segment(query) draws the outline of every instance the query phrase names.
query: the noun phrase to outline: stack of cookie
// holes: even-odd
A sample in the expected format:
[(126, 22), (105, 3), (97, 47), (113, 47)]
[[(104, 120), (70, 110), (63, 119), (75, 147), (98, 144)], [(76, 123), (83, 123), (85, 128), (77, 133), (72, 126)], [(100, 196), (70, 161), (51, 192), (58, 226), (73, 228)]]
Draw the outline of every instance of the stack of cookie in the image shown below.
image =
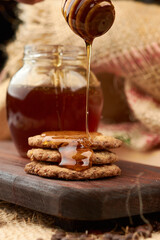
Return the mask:
[(79, 180), (96, 179), (116, 176), (120, 175), (121, 171), (119, 167), (114, 164), (117, 160), (117, 155), (109, 150), (113, 148), (117, 148), (121, 146), (121, 141), (112, 137), (104, 136), (101, 134), (97, 135), (91, 135), (91, 140), (90, 147), (93, 151), (92, 158), (92, 166), (89, 168), (82, 171), (77, 171), (64, 167), (58, 166), (61, 161), (61, 154), (58, 150), (59, 146), (65, 143), (66, 145), (66, 140), (60, 139), (58, 143), (53, 141), (49, 138), (44, 141), (44, 135), (39, 135), (32, 137), (30, 137), (28, 141), (30, 146), (34, 149), (29, 150), (27, 154), (31, 161), (25, 166), (25, 170), (27, 173), (36, 175), (44, 177), (61, 179), (72, 180)]

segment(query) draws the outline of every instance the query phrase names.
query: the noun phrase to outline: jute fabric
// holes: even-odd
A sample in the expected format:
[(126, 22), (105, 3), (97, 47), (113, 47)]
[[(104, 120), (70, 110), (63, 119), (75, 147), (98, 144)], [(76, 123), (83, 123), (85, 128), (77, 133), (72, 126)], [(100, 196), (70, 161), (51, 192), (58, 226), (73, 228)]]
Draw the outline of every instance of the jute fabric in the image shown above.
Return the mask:
[[(5, 203), (7, 202), (0, 201), (0, 239), (3, 240), (36, 240), (40, 239), (47, 240), (51, 240), (52, 235), (57, 231), (57, 227), (54, 226), (54, 218), (51, 216), (33, 211), (28, 209), (17, 206), (13, 204)], [(152, 238), (147, 238), (147, 240), (159, 240), (160, 238), (160, 231), (159, 233), (158, 232), (152, 234)], [(74, 235), (74, 240), (79, 238), (77, 232), (77, 236), (75, 239), (75, 233), (68, 232), (66, 236), (70, 236), (69, 239), (72, 239), (73, 233)], [(102, 235), (96, 235), (92, 234), (92, 237), (96, 240), (102, 240)], [(140, 240), (144, 239), (140, 238)]]

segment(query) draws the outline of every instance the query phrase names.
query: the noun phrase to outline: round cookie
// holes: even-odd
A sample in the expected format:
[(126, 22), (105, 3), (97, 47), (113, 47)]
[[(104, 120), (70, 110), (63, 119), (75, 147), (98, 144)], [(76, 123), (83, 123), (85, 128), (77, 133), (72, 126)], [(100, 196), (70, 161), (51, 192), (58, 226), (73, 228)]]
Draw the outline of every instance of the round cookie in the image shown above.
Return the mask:
[[(27, 152), (27, 156), (31, 159), (31, 161), (37, 160), (38, 161), (52, 162), (56, 162), (54, 163), (60, 162), (61, 158), (61, 156), (58, 150), (54, 150), (46, 149), (36, 148), (38, 149), (32, 149)], [(109, 151), (94, 151), (93, 154), (92, 159), (92, 163), (93, 165), (97, 165), (110, 164), (116, 162), (118, 159), (116, 154)]]
[[(116, 148), (120, 147), (122, 143), (121, 141), (110, 136), (103, 136), (102, 134), (92, 133), (94, 132), (90, 133), (91, 142), (90, 144), (90, 148), (94, 150), (106, 150), (109, 148)], [(62, 138), (55, 141), (53, 141), (51, 137), (47, 138), (41, 135), (35, 135), (37, 136), (29, 137), (28, 142), (29, 145), (33, 147), (47, 148), (56, 149), (64, 144), (69, 143), (70, 141), (70, 139), (66, 139), (62, 137)], [(85, 132), (84, 133), (85, 135)]]
[(125, 91), (127, 98), (127, 100), (136, 118), (147, 128), (153, 132), (160, 133), (160, 104), (151, 97), (139, 91), (132, 82), (128, 81), (126, 81), (125, 84)]
[(43, 177), (60, 179), (71, 180), (82, 180), (97, 179), (109, 177), (117, 176), (121, 174), (121, 171), (119, 167), (115, 165), (110, 165), (94, 166), (86, 170), (82, 171), (76, 171), (49, 164), (42, 162), (32, 161), (25, 166), (25, 169), (26, 173), (37, 175)]

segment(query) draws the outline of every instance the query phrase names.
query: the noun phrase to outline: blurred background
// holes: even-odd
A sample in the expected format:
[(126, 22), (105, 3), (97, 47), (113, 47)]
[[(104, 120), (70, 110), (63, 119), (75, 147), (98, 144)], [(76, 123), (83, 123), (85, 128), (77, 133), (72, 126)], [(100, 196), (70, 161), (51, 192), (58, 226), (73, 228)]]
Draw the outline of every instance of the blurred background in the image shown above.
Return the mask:
[[(159, 79), (160, 73), (160, 17), (160, 0), (113, 0), (116, 10), (116, 20), (114, 25), (110, 31), (105, 36), (96, 39), (93, 46), (92, 63), (92, 69), (101, 82), (104, 98), (104, 107), (99, 131), (119, 138), (124, 141), (127, 147), (141, 151), (147, 151), (160, 145), (160, 83)], [(33, 6), (18, 3), (12, 0), (2, 0), (0, 4), (0, 85), (1, 96), (0, 103), (1, 139), (5, 139), (10, 137), (7, 125), (5, 107), (5, 95), (8, 84), (11, 78), (22, 65), (23, 52), (25, 44), (70, 44), (71, 40), (73, 45), (84, 45), (83, 41), (77, 36), (71, 32), (61, 15), (61, 4), (59, 0), (46, 0)]]
[[(22, 23), (22, 22), (19, 18), (19, 13), (18, 4), (16, 1), (12, 0), (1, 0), (0, 3), (0, 32), (1, 30), (0, 39), (0, 70), (1, 72), (7, 59), (6, 46), (6, 44), (14, 39), (15, 39), (16, 30), (17, 30), (20, 23)], [(159, 0), (136, 0), (134, 1), (138, 1), (150, 4), (153, 3), (159, 4), (160, 2)], [(116, 1), (120, 1), (122, 0), (118, 0)], [(126, 0), (128, 1), (130, 0)]]
[(1, 72), (3, 68), (7, 59), (6, 47), (7, 43), (8, 43), (14, 39), (15, 39), (15, 34), (21, 21), (19, 20), (18, 15), (19, 14), (18, 7), (17, 8), (18, 3), (16, 1), (8, 0), (1, 0), (0, 3), (0, 33), (1, 31), (0, 38), (0, 70)]

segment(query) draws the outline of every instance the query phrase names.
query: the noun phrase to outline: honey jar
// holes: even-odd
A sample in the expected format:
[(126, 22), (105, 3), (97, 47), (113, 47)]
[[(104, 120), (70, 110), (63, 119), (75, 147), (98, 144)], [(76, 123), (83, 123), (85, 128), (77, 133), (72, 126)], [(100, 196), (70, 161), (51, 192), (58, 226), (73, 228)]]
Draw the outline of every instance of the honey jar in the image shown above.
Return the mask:
[[(86, 77), (86, 60), (85, 49), (77, 47), (54, 45), (46, 45), (44, 46), (26, 46), (24, 53), (24, 65), (13, 77), (9, 85), (7, 95), (7, 112), (8, 122), (12, 138), (21, 156), (25, 157), (26, 153), (29, 148), (28, 143), (28, 137), (33, 135), (40, 134), (45, 131), (63, 131), (67, 130), (78, 131), (85, 131), (86, 111), (86, 88), (87, 84)], [(91, 71), (88, 106), (88, 124), (90, 132), (97, 130), (100, 119), (103, 106), (103, 98), (100, 83)]]

